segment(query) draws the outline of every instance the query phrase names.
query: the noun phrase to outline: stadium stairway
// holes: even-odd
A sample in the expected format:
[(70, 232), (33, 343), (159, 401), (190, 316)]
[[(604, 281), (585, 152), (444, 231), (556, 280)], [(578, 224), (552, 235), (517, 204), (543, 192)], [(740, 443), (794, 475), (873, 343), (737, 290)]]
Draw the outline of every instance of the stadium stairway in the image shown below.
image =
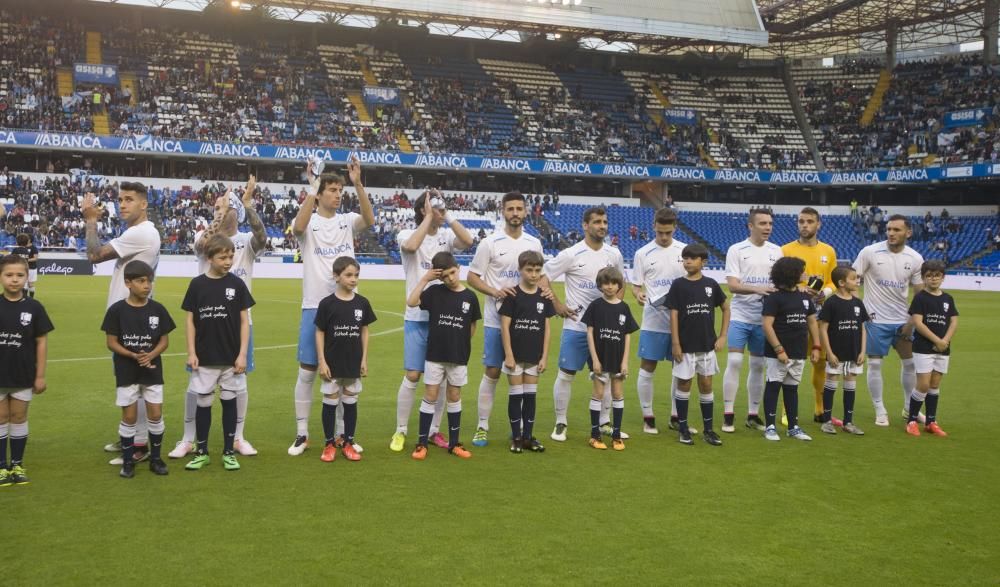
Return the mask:
[(782, 77), (792, 110), (797, 123), (802, 132), (803, 137), (811, 155), (816, 169), (819, 171), (824, 171), (823, 158), (818, 148), (817, 142), (813, 133), (813, 130), (799, 96), (799, 92), (791, 73), (791, 67), (786, 63), (782, 70)]
[(379, 83), (374, 73), (369, 66), (366, 57), (359, 55), (354, 55), (355, 58), (359, 65), (360, 70), (362, 71), (364, 80), (367, 85), (378, 86)]
[(73, 74), (71, 69), (67, 67), (60, 67), (57, 71), (57, 88), (60, 96), (72, 96), (74, 88), (73, 81)]
[(100, 32), (94, 31), (87, 31), (86, 36), (86, 55), (87, 63), (92, 64), (102, 64), (102, 36)]
[(127, 88), (132, 96), (130, 102), (133, 106), (136, 102), (137, 90), (137, 81), (134, 73), (128, 73), (120, 72), (119, 79), (120, 77), (120, 88), (123, 90)]
[(657, 83), (653, 81), (649, 81), (648, 84), (652, 92), (657, 98), (660, 102), (664, 108), (669, 108), (671, 104), (669, 100)]
[(98, 135), (110, 135), (110, 123), (108, 115), (104, 111), (100, 112), (97, 112), (92, 115), (94, 133)]
[(880, 74), (879, 80), (876, 85), (861, 117), (860, 124), (863, 128), (870, 125), (881, 108), (885, 96), (890, 86), (892, 77), (889, 69), (883, 69)]
[(358, 117), (360, 121), (369, 123), (373, 121), (367, 105), (364, 102), (360, 92), (355, 90), (347, 92), (348, 98), (355, 107), (358, 113)]

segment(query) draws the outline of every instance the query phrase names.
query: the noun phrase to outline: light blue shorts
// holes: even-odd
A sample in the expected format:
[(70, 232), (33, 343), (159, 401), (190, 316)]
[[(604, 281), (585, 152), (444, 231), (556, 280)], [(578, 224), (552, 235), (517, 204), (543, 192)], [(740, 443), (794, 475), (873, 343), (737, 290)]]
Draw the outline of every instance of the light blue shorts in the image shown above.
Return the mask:
[(652, 331), (640, 330), (638, 355), (641, 359), (653, 361), (663, 361), (672, 360), (672, 338), (670, 333), (664, 333)]
[(484, 332), (484, 348), (482, 360), (482, 364), (487, 367), (501, 368), (503, 364), (505, 357), (500, 329), (492, 327), (485, 327)]
[(867, 348), (866, 352), (870, 356), (884, 357), (888, 355), (896, 340), (902, 337), (902, 330), (906, 324), (896, 324), (874, 323), (869, 321), (865, 323), (867, 338)]
[(301, 314), (300, 328), (298, 344), (297, 359), (300, 364), (312, 366), (318, 366), (318, 357), (316, 345), (316, 331), (315, 320), (317, 312), (316, 308), (302, 309)]
[(758, 324), (752, 324), (736, 321), (731, 321), (728, 332), (727, 343), (729, 349), (741, 349), (747, 348), (752, 356), (763, 356), (765, 346), (765, 338), (762, 325)]
[(580, 371), (586, 366), (589, 355), (589, 350), (586, 332), (582, 332), (564, 329), (561, 336), (559, 360), (559, 367), (564, 370), (571, 371)]
[(414, 321), (404, 320), (404, 369), (408, 371), (424, 372), (427, 349), (429, 322), (423, 321)]
[(253, 372), (255, 368), (254, 353), (254, 339), (253, 328), (252, 323), (250, 326), (249, 335), (247, 357), (247, 367), (246, 372), (248, 373)]

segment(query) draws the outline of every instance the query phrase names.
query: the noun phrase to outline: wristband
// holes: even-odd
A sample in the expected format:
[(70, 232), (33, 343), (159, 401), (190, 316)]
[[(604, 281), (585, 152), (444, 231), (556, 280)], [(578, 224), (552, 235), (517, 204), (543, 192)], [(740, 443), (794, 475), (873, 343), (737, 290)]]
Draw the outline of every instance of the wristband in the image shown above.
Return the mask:
[(450, 214), (450, 212), (446, 212), (444, 215), (444, 221), (446, 226), (450, 226), (453, 223), (454, 219)]
[(778, 354), (784, 352), (784, 347), (780, 345), (776, 347), (774, 347), (774, 350), (777, 355)]
[(812, 350), (822, 350), (822, 347), (819, 345), (813, 345), (812, 348)]

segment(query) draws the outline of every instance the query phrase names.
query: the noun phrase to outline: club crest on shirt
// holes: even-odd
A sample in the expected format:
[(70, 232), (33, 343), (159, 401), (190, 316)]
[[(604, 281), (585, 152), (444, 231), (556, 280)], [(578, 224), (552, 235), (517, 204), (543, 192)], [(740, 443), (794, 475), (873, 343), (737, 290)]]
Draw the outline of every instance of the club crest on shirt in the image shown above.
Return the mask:
[(804, 300), (806, 299), (802, 300), (802, 301), (804, 308), (808, 309), (809, 307), (809, 300)]
[(911, 264), (908, 262), (907, 261), (904, 265), (904, 270), (909, 271), (911, 270)]
[(155, 330), (158, 328), (159, 324), (159, 317), (157, 316), (150, 316), (149, 319), (149, 327), (151, 330)]
[(828, 262), (828, 257), (826, 256), (821, 256), (820, 258), (820, 262), (823, 264), (827, 264)]
[(768, 258), (769, 260), (769, 262), (773, 263), (777, 261), (777, 259), (773, 254), (769, 254)]
[(235, 289), (236, 288), (226, 288), (225, 291), (225, 295), (226, 299), (230, 301), (234, 300), (236, 294)]
[(354, 316), (357, 322), (362, 320), (363, 313), (361, 309), (355, 309), (354, 312)]
[(946, 312), (948, 312), (950, 305), (948, 302), (944, 302), (943, 305), (943, 310)]
[(855, 306), (854, 309), (855, 316), (860, 316), (861, 308), (857, 306)]
[(467, 314), (470, 310), (471, 306), (469, 302), (462, 302), (462, 312), (463, 314)]
[(544, 303), (540, 302), (536, 304), (537, 313), (542, 314), (544, 310)]
[(626, 321), (626, 316), (623, 314), (619, 314), (619, 323), (620, 325), (624, 325)]
[(712, 289), (710, 286), (706, 286), (704, 289), (707, 297), (711, 297), (712, 295)]
[(23, 326), (27, 326), (32, 323), (33, 315), (29, 312), (22, 312), (20, 315), (20, 324)]

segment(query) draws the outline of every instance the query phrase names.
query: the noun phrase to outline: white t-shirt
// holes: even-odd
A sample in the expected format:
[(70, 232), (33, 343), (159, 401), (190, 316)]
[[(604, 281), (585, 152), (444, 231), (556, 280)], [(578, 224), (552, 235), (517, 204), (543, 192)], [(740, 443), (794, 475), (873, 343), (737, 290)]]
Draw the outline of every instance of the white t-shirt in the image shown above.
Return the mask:
[(653, 240), (636, 251), (633, 264), (632, 283), (637, 286), (644, 286), (647, 296), (647, 302), (644, 306), (641, 330), (663, 333), (670, 333), (670, 310), (661, 304), (654, 307), (652, 302), (666, 296), (674, 280), (682, 278), (686, 275), (681, 254), (685, 244), (675, 239), (668, 247), (662, 247)]
[(615, 266), (625, 275), (623, 256), (618, 249), (605, 243), (600, 249), (594, 250), (583, 240), (564, 250), (545, 264), (543, 271), (548, 278), (553, 281), (565, 274), (565, 286), (566, 306), (577, 311), (575, 318), (565, 318), (563, 328), (585, 333), (587, 328), (581, 320), (589, 304), (602, 295), (596, 284), (597, 273), (606, 266)]
[[(447, 252), (454, 253), (462, 249), (457, 248), (460, 244), (455, 234), (450, 228), (440, 227), (434, 235), (427, 235), (414, 253), (408, 253), (402, 250), (402, 246), (414, 233), (415, 229), (402, 230), (397, 235), (405, 277), (406, 295), (416, 287), (425, 273), (431, 268), (431, 259), (439, 252)], [(428, 312), (417, 307), (407, 307), (404, 314), (405, 321), (426, 322), (429, 318)], [(427, 286), (439, 283), (439, 281), (431, 281)]]
[(354, 256), (354, 244), (355, 234), (365, 228), (365, 222), (361, 215), (352, 212), (344, 214), (337, 214), (327, 219), (315, 213), (311, 216), (305, 231), (298, 238), (304, 266), (302, 309), (317, 309), (320, 302), (335, 291), (336, 285), (332, 273), (332, 265), (337, 258), (343, 256)]
[[(535, 237), (523, 232), (520, 238), (513, 238), (500, 230), (489, 235), (479, 243), (476, 253), (468, 270), (477, 274), (491, 287), (499, 289), (517, 285), (520, 281), (518, 258), (523, 251), (532, 251), (543, 252), (542, 243)], [(487, 296), (485, 301), (484, 322), (485, 327), (500, 328), (500, 322), (498, 311), (499, 301), (493, 297)]]
[(864, 303), (872, 322), (887, 324), (903, 324), (909, 321), (908, 306), (908, 286), (922, 284), (920, 270), (924, 260), (920, 254), (908, 246), (898, 253), (890, 252), (886, 240), (863, 248), (852, 266), (864, 280)]
[(161, 240), (158, 230), (151, 221), (147, 220), (125, 230), (118, 238), (113, 239), (109, 243), (118, 255), (111, 278), (107, 303), (107, 307), (128, 297), (129, 292), (124, 282), (124, 267), (129, 261), (138, 260), (147, 263), (155, 271), (158, 264)]
[[(757, 247), (747, 239), (732, 246), (727, 250), (725, 272), (726, 277), (736, 277), (746, 286), (771, 286), (770, 274), (773, 264), (784, 255), (779, 246), (768, 241)], [(756, 294), (733, 294), (731, 303), (732, 321), (754, 324), (762, 324), (762, 314), (763, 296)]]

